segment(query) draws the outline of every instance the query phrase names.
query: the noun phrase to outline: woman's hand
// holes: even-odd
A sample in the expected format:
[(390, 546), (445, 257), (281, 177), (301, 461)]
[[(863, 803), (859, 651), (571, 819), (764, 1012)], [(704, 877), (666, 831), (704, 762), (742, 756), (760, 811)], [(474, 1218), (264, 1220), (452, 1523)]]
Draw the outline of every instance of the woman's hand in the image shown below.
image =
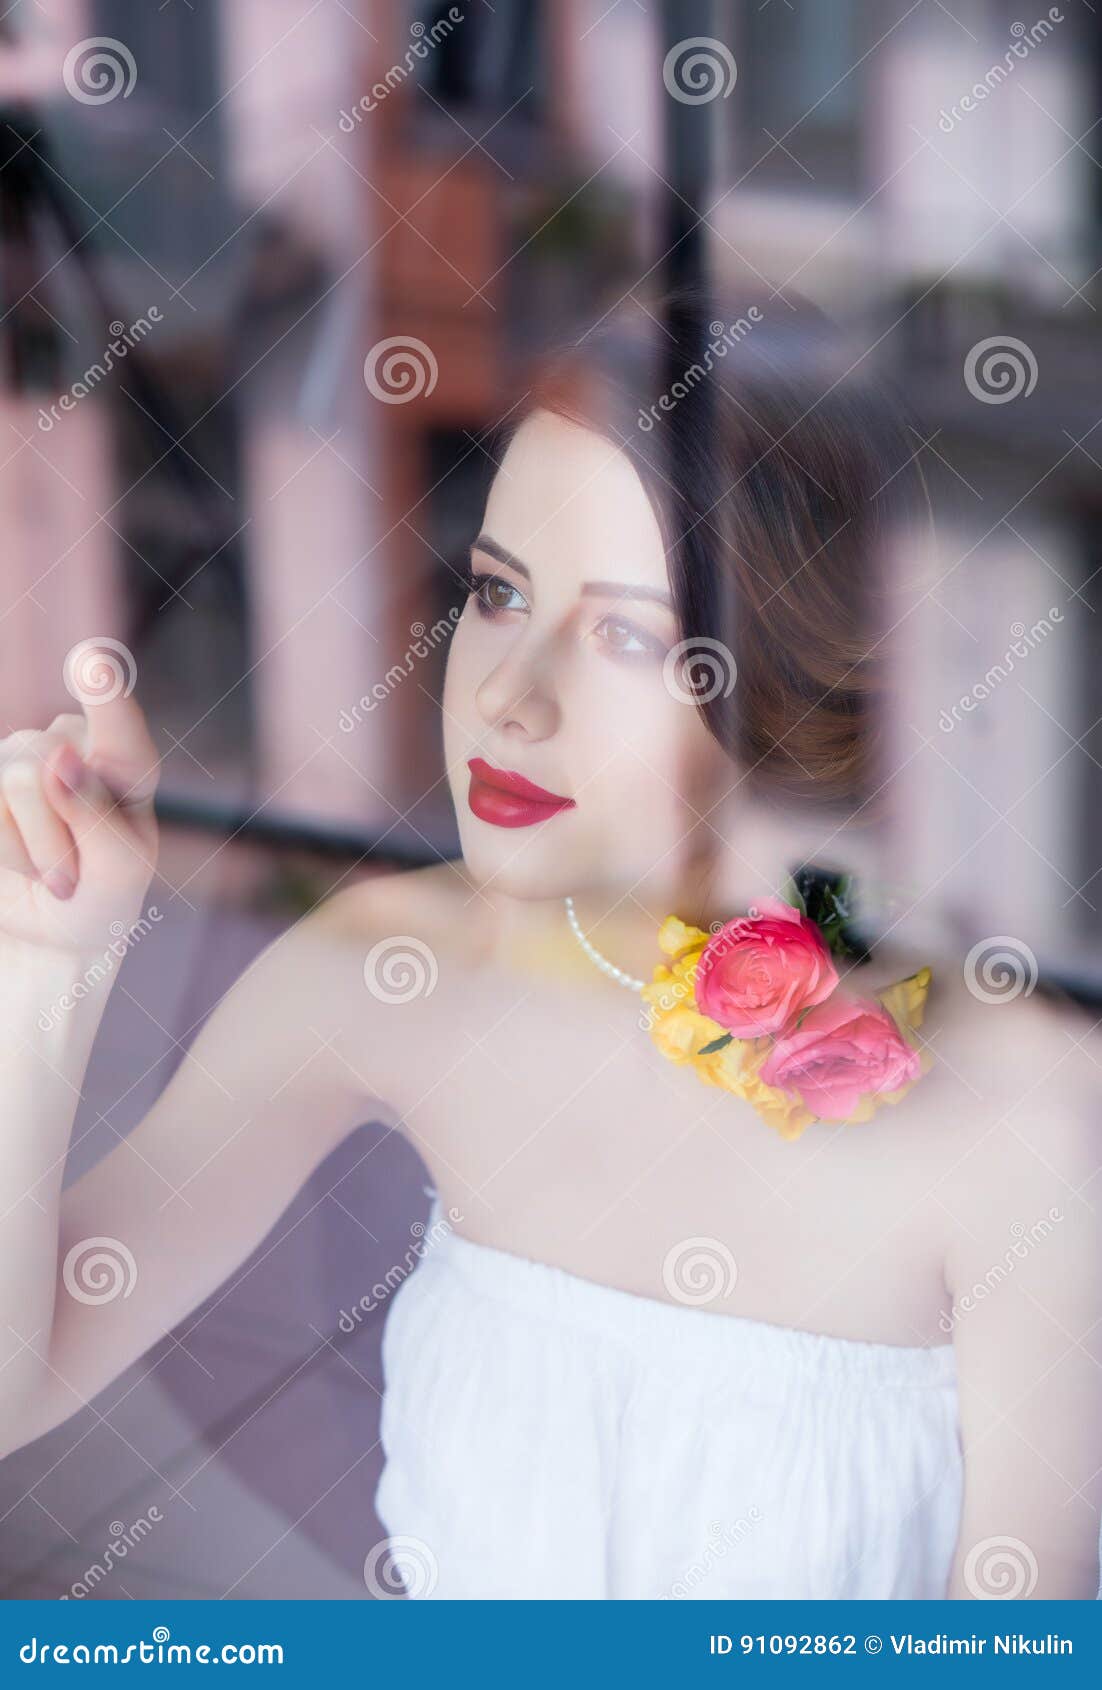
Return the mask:
[(153, 806), (159, 760), (142, 711), (132, 696), (85, 702), (82, 714), (58, 715), (46, 730), (22, 730), (0, 740), (0, 938), (83, 955), (106, 945), (114, 923), (130, 924), (137, 918), (156, 861), (157, 827)]

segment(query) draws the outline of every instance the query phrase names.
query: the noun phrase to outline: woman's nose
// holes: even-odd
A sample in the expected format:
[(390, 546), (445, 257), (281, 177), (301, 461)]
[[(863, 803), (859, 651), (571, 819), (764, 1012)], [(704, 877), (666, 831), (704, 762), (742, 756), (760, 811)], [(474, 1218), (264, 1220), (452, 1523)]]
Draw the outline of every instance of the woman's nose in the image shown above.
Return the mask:
[(476, 704), (487, 726), (535, 740), (547, 738), (556, 731), (561, 717), (555, 673), (555, 655), (546, 642), (538, 646), (522, 637), (485, 678), (476, 691)]

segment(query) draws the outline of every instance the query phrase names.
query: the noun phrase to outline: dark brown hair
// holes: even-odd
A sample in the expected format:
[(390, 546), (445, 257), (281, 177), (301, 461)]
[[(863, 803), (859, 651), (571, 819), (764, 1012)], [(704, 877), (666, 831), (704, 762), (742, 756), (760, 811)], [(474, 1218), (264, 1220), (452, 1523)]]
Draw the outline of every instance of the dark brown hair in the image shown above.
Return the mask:
[(695, 647), (705, 676), (715, 680), (715, 651), (729, 652), (737, 679), (733, 687), (706, 685), (699, 705), (713, 734), (736, 761), (749, 788), (875, 816), (888, 656), (889, 596), (882, 549), (897, 521), (926, 516), (925, 494), (901, 404), (869, 377), (836, 328), (806, 306), (795, 312), (781, 299), (731, 308), (683, 293), (649, 307), (626, 307), (537, 368), (525, 408), (544, 408), (604, 433), (632, 456), (660, 519), (691, 687)]

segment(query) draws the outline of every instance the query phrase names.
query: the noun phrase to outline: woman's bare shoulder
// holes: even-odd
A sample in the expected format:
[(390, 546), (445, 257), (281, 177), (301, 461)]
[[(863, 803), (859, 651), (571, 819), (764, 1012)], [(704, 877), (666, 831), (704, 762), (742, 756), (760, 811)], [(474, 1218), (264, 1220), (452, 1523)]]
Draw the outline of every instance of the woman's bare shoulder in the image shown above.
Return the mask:
[(312, 935), (358, 948), (406, 936), (474, 961), (490, 944), (485, 899), (470, 880), (461, 861), (441, 861), (417, 869), (386, 872), (365, 877), (329, 895), (305, 919)]
[(931, 991), (930, 1033), (935, 1051), (939, 1044), (958, 1069), (962, 1081), (1002, 1104), (1048, 1094), (1051, 1090), (1066, 1091), (1102, 1078), (1102, 1042), (1095, 1017), (1067, 994), (1051, 986), (1015, 980), (1005, 989), (991, 989), (975, 980), (959, 962), (942, 968), (941, 983)]
[(1102, 1213), (1096, 1203), (1102, 1180), (1102, 1049), (1096, 1016), (1064, 994), (1039, 988), (1000, 1002), (973, 1001), (953, 1050), (976, 1097), (965, 1100), (960, 1152), (948, 1165), (938, 1191), (950, 1219), (945, 1260), (948, 1284), (957, 1289), (983, 1280), (989, 1268), (1021, 1244), (1057, 1233), (1060, 1245), (1040, 1253), (1021, 1283), (1029, 1305), (1020, 1311), (1020, 1331), (1027, 1320), (1046, 1314), (1060, 1331), (1087, 1332), (1100, 1317), (1098, 1264), (1102, 1256)]
[(279, 1026), (290, 1022), (308, 1027), (319, 1052), (312, 1069), (319, 1081), (330, 1071), (400, 1115), (423, 1086), (427, 1069), (446, 1070), (462, 1040), (464, 992), (478, 961), (479, 933), (486, 928), (486, 907), (457, 866), (443, 861), (427, 868), (374, 875), (341, 887), (316, 905), (270, 947), (271, 963), (260, 960), (263, 1013)]
[(1029, 1202), (1056, 1201), (1098, 1177), (1102, 1167), (1102, 1040), (1096, 1017), (1065, 994), (1027, 985), (997, 996), (978, 989), (959, 962), (936, 969), (922, 1036), (933, 1062), (928, 1073), (915, 1089), (910, 1131), (923, 1141), (923, 1155), (954, 1218), (968, 1225), (996, 1215), (1010, 1223)]

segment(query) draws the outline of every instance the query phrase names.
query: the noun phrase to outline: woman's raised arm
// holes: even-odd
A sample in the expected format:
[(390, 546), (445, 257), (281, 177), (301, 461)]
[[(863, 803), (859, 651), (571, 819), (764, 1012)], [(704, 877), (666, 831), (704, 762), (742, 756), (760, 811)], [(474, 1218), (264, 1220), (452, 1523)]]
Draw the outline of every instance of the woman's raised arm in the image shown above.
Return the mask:
[(0, 1454), (29, 1441), (76, 1411), (205, 1298), (252, 1251), (314, 1168), (348, 1130), (371, 1115), (371, 1078), (348, 1062), (341, 1034), (363, 1011), (362, 953), (339, 942), (330, 911), (301, 922), (270, 945), (220, 1001), (156, 1104), (131, 1135), (62, 1195), (62, 1175), (85, 1071), (113, 974), (100, 965), (112, 937), (138, 922), (157, 849), (152, 805), (157, 759), (142, 715), (134, 700), (121, 698), (0, 743), (0, 1117)]

